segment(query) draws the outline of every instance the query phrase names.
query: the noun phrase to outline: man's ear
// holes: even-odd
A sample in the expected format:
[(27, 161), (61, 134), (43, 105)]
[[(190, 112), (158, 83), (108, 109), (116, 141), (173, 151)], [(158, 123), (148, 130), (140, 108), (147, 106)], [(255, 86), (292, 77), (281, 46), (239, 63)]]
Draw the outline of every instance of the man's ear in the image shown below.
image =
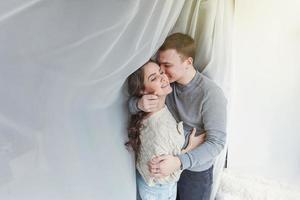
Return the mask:
[(189, 65), (193, 65), (193, 58), (192, 57), (188, 57), (186, 60)]

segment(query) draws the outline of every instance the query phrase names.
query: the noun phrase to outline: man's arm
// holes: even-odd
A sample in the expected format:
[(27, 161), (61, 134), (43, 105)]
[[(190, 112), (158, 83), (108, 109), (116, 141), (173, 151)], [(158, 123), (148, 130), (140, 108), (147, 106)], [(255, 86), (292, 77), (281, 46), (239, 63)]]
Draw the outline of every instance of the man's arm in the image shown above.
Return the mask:
[[(157, 177), (163, 177), (168, 175), (174, 171), (176, 171), (180, 169), (181, 163), (180, 159), (176, 156), (170, 155), (162, 155), (150, 160), (149, 165), (149, 169), (152, 174)], [(196, 130), (194, 127), (189, 137), (189, 141), (187, 147), (181, 151), (181, 153), (185, 153), (190, 151), (196, 148), (200, 145), (204, 143), (206, 137), (206, 133), (202, 134), (198, 136), (195, 136)]]
[(208, 93), (204, 100), (203, 107), (202, 112), (201, 110), (204, 126), (206, 133), (206, 138), (204, 143), (192, 150), (186, 153), (176, 156), (169, 155), (161, 156), (155, 158), (149, 162), (149, 169), (153, 176), (158, 178), (166, 176), (179, 169), (189, 169), (195, 166), (199, 166), (211, 161), (214, 160), (224, 147), (226, 140), (226, 116), (227, 114), (226, 109), (227, 105), (227, 101), (221, 89), (216, 87), (216, 89), (208, 91)]
[(131, 97), (128, 101), (128, 105), (129, 111), (131, 114), (135, 114), (140, 111), (148, 112), (152, 112), (157, 111), (158, 103), (158, 96), (149, 94), (146, 94), (141, 97), (142, 98), (135, 97)]
[(140, 110), (141, 111), (138, 107), (138, 104), (137, 106), (139, 98), (135, 97), (130, 97), (128, 101), (128, 107), (130, 114), (135, 115), (133, 114), (137, 114)]
[(201, 145), (193, 150), (184, 154), (178, 156), (180, 160), (182, 165), (182, 169), (189, 169), (195, 166), (199, 166), (211, 161), (215, 159), (217, 155), (221, 152), (225, 145), (226, 139), (226, 118), (227, 114), (226, 109), (227, 105), (227, 101), (221, 89), (217, 87), (216, 89), (209, 91), (205, 99), (203, 104), (203, 108), (201, 112), (203, 118), (204, 128), (207, 134), (205, 142)]

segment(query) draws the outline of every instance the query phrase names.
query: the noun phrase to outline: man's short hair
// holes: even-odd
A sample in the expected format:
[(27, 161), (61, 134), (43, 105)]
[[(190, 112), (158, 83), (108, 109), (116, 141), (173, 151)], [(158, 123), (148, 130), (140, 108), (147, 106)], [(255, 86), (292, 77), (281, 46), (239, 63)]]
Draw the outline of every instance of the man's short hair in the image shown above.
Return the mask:
[(196, 46), (193, 38), (186, 34), (180, 33), (175, 33), (168, 36), (162, 45), (159, 49), (159, 51), (163, 51), (171, 49), (174, 49), (186, 59), (189, 57), (192, 57), (194, 61), (195, 59), (195, 54)]

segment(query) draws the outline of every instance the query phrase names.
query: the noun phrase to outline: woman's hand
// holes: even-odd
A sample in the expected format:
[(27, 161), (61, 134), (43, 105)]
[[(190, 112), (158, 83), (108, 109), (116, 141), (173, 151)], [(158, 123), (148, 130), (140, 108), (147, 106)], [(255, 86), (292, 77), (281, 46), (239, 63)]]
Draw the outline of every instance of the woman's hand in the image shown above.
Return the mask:
[(180, 169), (180, 165), (181, 163), (180, 159), (176, 156), (170, 155), (163, 155), (155, 157), (148, 162), (148, 166), (151, 174), (151, 176), (158, 178), (162, 178), (167, 176), (176, 171)]
[(202, 135), (196, 136), (195, 137), (196, 129), (197, 128), (193, 128), (191, 135), (190, 133), (188, 144), (186, 148), (181, 151), (182, 155), (183, 154), (190, 151), (194, 149), (203, 143), (204, 143), (206, 136), (206, 132), (201, 134)]

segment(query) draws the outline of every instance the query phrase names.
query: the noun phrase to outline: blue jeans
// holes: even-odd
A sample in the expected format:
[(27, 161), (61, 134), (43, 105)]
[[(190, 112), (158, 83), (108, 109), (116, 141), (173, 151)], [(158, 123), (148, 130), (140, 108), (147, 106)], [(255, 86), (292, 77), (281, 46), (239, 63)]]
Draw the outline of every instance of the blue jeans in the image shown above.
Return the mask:
[(146, 182), (145, 182), (143, 178), (137, 170), (136, 174), (136, 178), (138, 194), (139, 194), (137, 198), (139, 200), (176, 200), (177, 188), (177, 184), (176, 182), (167, 184), (157, 184), (154, 186), (148, 186)]
[(212, 188), (213, 178), (213, 166), (208, 169), (204, 171), (199, 172), (195, 172), (187, 170), (184, 170), (181, 174), (180, 178), (177, 184), (178, 184), (178, 189), (177, 200), (209, 200)]

